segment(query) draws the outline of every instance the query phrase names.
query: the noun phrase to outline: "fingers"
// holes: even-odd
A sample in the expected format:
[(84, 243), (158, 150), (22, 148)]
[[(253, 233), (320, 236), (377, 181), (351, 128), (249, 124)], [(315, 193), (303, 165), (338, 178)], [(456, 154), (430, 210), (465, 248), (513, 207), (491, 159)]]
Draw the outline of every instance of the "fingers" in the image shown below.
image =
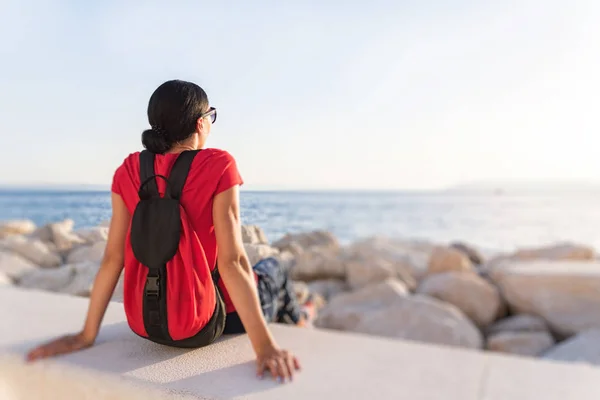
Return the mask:
[(75, 351), (80, 349), (83, 347), (80, 343), (76, 341), (71, 337), (64, 337), (45, 344), (34, 349), (27, 354), (26, 359), (28, 361), (33, 361)]
[(271, 375), (275, 379), (282, 383), (289, 380), (289, 381), (293, 380), (293, 376), (296, 370), (300, 370), (300, 365), (296, 357), (295, 357), (286, 351), (282, 351), (261, 362), (258, 363), (257, 374), (261, 379), (267, 370)]

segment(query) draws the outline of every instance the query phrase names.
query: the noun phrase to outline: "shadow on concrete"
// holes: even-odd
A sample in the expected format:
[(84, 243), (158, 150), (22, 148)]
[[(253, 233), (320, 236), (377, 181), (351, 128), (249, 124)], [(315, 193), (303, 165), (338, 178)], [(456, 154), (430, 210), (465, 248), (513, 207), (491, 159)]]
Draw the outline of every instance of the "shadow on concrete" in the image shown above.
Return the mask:
[[(88, 349), (55, 357), (55, 361), (71, 367), (80, 367), (90, 370), (119, 375), (134, 381), (142, 381), (160, 389), (181, 394), (190, 394), (223, 398), (240, 396), (272, 389), (281, 385), (271, 378), (259, 379), (256, 375), (255, 363), (251, 361), (205, 370), (188, 377), (173, 379), (180, 373), (187, 370), (186, 363), (202, 363), (210, 351), (227, 346), (226, 342), (240, 335), (224, 335), (211, 346), (200, 349), (180, 349), (154, 343), (139, 337), (131, 331), (126, 321), (103, 326), (95, 345)], [(29, 350), (56, 337), (43, 337), (38, 340), (30, 340), (18, 343), (6, 349), (10, 352), (25, 356)], [(137, 376), (136, 371), (165, 367), (164, 382), (152, 382)], [(181, 365), (181, 371), (173, 371), (177, 365)], [(188, 360), (179, 362), (178, 357)]]
[(187, 395), (200, 395), (208, 397), (221, 398), (232, 398), (243, 397), (257, 393), (263, 393), (281, 387), (282, 385), (269, 376), (262, 379), (256, 377), (256, 370), (254, 362), (247, 362), (206, 372), (168, 383), (163, 385), (163, 388), (170, 392)]

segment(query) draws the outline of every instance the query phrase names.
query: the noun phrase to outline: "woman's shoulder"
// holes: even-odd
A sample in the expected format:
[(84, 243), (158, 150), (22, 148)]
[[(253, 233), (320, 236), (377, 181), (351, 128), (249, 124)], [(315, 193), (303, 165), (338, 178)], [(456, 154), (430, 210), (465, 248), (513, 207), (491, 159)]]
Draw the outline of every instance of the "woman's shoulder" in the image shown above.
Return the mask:
[(204, 148), (201, 153), (204, 153), (207, 158), (223, 160), (234, 160), (234, 158), (232, 154), (226, 150), (217, 148)]

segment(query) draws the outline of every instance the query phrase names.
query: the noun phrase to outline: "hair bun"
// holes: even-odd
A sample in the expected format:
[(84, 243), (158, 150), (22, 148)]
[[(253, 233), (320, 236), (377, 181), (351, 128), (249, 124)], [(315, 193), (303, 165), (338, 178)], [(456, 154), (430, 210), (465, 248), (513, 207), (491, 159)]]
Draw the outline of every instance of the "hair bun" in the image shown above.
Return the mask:
[(155, 127), (151, 129), (145, 130), (142, 134), (142, 143), (145, 148), (149, 151), (156, 154), (164, 154), (170, 149), (171, 145), (166, 138), (165, 132)]

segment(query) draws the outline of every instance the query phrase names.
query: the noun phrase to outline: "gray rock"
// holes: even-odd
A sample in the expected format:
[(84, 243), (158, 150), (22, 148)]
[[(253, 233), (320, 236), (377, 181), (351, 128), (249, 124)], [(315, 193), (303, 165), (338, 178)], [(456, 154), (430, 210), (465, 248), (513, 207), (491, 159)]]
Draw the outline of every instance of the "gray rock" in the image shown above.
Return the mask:
[(1, 273), (13, 281), (17, 281), (25, 275), (30, 272), (38, 269), (37, 265), (34, 264), (17, 254), (11, 252), (0, 250), (0, 273)]
[(58, 267), (62, 262), (62, 258), (57, 254), (46, 244), (40, 240), (18, 235), (12, 235), (0, 240), (0, 248), (17, 254), (35, 264), (42, 267)]
[(569, 336), (593, 328), (600, 328), (600, 262), (582, 261), (523, 261), (506, 264), (499, 268), (495, 268), (490, 276), (500, 288), (504, 297), (515, 313), (536, 315), (543, 318), (548, 324), (552, 331), (562, 336)]
[(501, 309), (502, 301), (498, 289), (492, 284), (475, 274), (462, 272), (446, 272), (448, 273), (435, 274), (428, 277), (418, 286), (417, 293), (423, 294), (433, 297), (454, 305), (466, 314), (473, 322), (480, 327), (485, 327), (494, 322)]
[(0, 222), (0, 239), (8, 236), (15, 235), (27, 235), (32, 233), (36, 228), (35, 224), (30, 220), (11, 220), (9, 221), (4, 221)]
[(484, 258), (482, 254), (476, 249), (472, 246), (462, 242), (455, 242), (450, 244), (450, 247), (458, 250), (465, 254), (470, 260), (474, 265), (480, 265), (484, 263)]
[(422, 295), (409, 296), (409, 291), (403, 283), (396, 279), (389, 279), (354, 292), (341, 294), (333, 298), (327, 306), (321, 310), (315, 323), (316, 327), (349, 331), (380, 336), (471, 348), (480, 348), (484, 345), (481, 333), (474, 325), (458, 308), (430, 297)]
[(520, 314), (521, 315), (512, 316), (498, 321), (487, 329), (487, 334), (491, 335), (502, 332), (547, 332), (549, 329), (543, 318), (534, 315)]
[(534, 357), (539, 355), (554, 345), (554, 338), (547, 332), (542, 331), (538, 332), (500, 332), (488, 337), (486, 348), (491, 351)]
[(544, 353), (543, 358), (549, 360), (590, 364), (600, 366), (600, 329), (591, 329), (580, 333), (561, 343)]

